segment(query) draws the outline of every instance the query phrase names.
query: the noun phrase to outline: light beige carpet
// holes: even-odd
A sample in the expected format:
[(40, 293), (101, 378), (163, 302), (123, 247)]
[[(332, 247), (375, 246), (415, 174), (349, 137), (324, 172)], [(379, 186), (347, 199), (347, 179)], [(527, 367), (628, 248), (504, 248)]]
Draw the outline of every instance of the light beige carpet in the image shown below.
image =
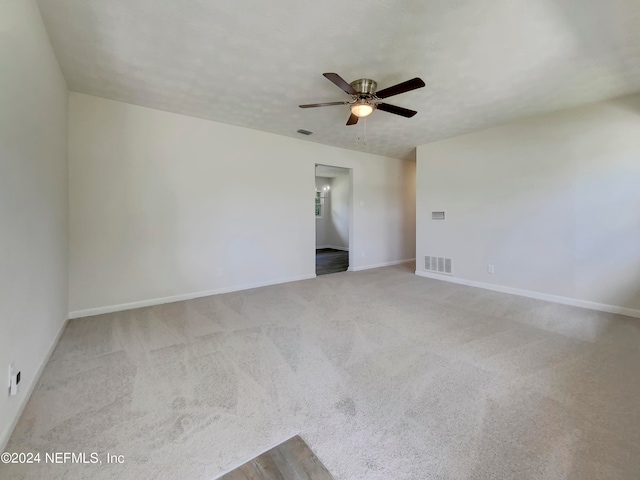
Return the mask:
[(346, 272), (310, 280), (83, 319), (70, 321), (11, 439), (8, 450), (27, 452), (92, 452), (124, 455), (124, 464), (80, 465), (0, 465), (1, 479), (134, 479), (209, 480), (299, 432), (337, 480), (514, 479), (630, 480), (640, 478), (640, 320), (491, 292), (414, 276), (407, 265), (360, 272)]

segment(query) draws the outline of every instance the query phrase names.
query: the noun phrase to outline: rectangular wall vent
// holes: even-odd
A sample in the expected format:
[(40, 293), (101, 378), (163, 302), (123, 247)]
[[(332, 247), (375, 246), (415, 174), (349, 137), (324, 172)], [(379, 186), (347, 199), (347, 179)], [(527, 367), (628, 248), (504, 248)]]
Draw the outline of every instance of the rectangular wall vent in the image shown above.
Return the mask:
[(313, 132), (303, 129), (296, 130), (298, 131), (296, 132), (299, 133), (303, 135), (307, 135), (307, 136), (312, 134)]
[(431, 256), (425, 256), (425, 261), (424, 265), (425, 270), (434, 272), (439, 273), (448, 274), (452, 274), (452, 260), (448, 258)]
[(432, 220), (445, 220), (445, 212), (443, 211), (432, 211)]

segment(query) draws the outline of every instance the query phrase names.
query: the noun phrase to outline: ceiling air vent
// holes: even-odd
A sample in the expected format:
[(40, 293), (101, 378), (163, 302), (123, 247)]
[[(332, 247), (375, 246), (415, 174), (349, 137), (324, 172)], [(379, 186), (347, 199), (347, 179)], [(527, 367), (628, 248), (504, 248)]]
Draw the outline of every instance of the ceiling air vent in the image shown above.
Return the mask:
[(443, 211), (432, 211), (432, 220), (445, 220), (445, 212)]
[(425, 270), (434, 272), (439, 273), (448, 274), (452, 274), (452, 260), (448, 258), (431, 256), (425, 256), (425, 262), (424, 266)]
[(313, 134), (313, 132), (307, 130), (301, 129), (297, 130), (297, 132), (303, 135), (308, 135), (306, 136)]

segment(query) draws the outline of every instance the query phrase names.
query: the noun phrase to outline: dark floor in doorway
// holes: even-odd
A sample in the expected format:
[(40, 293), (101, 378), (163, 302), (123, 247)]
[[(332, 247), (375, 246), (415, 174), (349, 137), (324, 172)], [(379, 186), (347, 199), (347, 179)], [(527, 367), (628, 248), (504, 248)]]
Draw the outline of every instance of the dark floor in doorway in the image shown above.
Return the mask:
[(334, 480), (334, 478), (307, 445), (298, 435), (244, 464), (240, 467), (223, 476), (218, 480)]
[(322, 275), (346, 271), (349, 266), (349, 258), (348, 251), (337, 250), (329, 248), (316, 250), (316, 275)]

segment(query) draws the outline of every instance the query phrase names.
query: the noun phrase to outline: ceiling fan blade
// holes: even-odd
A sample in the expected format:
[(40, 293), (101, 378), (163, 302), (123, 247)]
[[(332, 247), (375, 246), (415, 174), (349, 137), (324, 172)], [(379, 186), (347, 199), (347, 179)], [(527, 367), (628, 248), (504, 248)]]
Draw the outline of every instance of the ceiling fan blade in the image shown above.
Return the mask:
[(384, 89), (380, 91), (376, 92), (376, 96), (381, 99), (407, 92), (415, 89), (424, 87), (425, 85), (424, 81), (417, 77), (412, 79), (390, 87)]
[(344, 101), (342, 102), (327, 102), (323, 103), (309, 104), (299, 105), (300, 108), (306, 108), (321, 107), (325, 106), (342, 105), (348, 104), (350, 102)]
[(323, 75), (332, 82), (348, 94), (353, 95), (357, 95), (356, 90), (352, 86), (336, 73), (324, 73)]
[(347, 125), (353, 125), (357, 124), (359, 117), (358, 117), (352, 113), (349, 118), (346, 124)]
[(377, 103), (377, 109), (380, 110), (398, 115), (405, 117), (410, 118), (417, 114), (417, 111), (412, 110), (397, 106), (385, 103)]

